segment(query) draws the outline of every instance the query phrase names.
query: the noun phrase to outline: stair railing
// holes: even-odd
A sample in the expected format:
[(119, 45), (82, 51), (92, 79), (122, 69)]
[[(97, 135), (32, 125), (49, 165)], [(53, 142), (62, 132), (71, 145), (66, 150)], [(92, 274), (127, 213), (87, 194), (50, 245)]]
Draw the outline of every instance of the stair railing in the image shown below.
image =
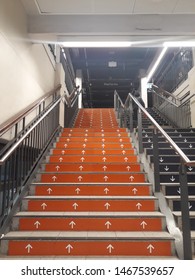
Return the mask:
[[(154, 192), (160, 192), (160, 174), (159, 155), (158, 134), (160, 133), (166, 140), (174, 150), (180, 157), (179, 177), (181, 192), (181, 207), (182, 221), (183, 243), (183, 255), (184, 259), (188, 259), (188, 260), (192, 259), (191, 237), (190, 226), (189, 203), (188, 193), (187, 166), (195, 166), (195, 160), (190, 160), (187, 156), (171, 138), (166, 132), (155, 120), (148, 112), (131, 93), (129, 93), (126, 100), (125, 105), (121, 104), (120, 107), (132, 107), (132, 101), (139, 107), (138, 114), (138, 132), (139, 144), (141, 148), (138, 149), (141, 154), (143, 152), (142, 125), (142, 121), (141, 114), (142, 114), (151, 121), (153, 128), (153, 148), (154, 180)], [(115, 99), (117, 99), (117, 93), (115, 93)], [(115, 110), (118, 110), (117, 105)]]
[(186, 100), (187, 95), (185, 95), (185, 99), (181, 98), (179, 98), (168, 92), (164, 90), (157, 87), (157, 86), (153, 85), (152, 87), (153, 99), (153, 106), (164, 116), (168, 119), (176, 126), (182, 128), (189, 128), (191, 125), (191, 118), (190, 101), (195, 95), (195, 94), (190, 95)]
[(33, 172), (37, 168), (37, 164), (43, 156), (54, 137), (58, 132), (60, 128), (59, 123), (59, 105), (63, 97), (58, 93), (62, 85), (58, 85), (57, 87), (35, 102), (30, 106), (15, 117), (12, 118), (7, 122), (0, 126), (0, 137), (6, 139), (7, 139), (7, 144), (0, 152), (0, 232), (2, 233), (5, 229), (10, 219), (27, 189), (28, 183), (32, 180)]
[(82, 90), (79, 90), (79, 85), (77, 88), (76, 86), (69, 96), (65, 95), (65, 113), (64, 126), (67, 127), (71, 127), (76, 115), (78, 111), (78, 103), (79, 95), (82, 94)]

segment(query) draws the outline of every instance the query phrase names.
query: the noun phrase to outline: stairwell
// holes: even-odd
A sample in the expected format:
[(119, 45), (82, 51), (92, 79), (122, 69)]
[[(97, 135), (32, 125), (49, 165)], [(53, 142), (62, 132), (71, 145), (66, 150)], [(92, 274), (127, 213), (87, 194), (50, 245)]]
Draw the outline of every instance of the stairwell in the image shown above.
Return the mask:
[(113, 109), (80, 109), (73, 128), (64, 128), (55, 143), (46, 159), (42, 162), (40, 170), (30, 187), (29, 192), (24, 198), (20, 208), (14, 217), (9, 231), (1, 241), (1, 248), (4, 256), (47, 257), (54, 257), (58, 256), (62, 258), (79, 257), (89, 258), (94, 257), (128, 257), (141, 258), (145, 257), (156, 258), (170, 258), (175, 257), (175, 250), (174, 239), (167, 231), (165, 216), (159, 210), (158, 198), (154, 196), (151, 185), (148, 180), (148, 176), (140, 162), (139, 156), (130, 136), (125, 128), (119, 128)]

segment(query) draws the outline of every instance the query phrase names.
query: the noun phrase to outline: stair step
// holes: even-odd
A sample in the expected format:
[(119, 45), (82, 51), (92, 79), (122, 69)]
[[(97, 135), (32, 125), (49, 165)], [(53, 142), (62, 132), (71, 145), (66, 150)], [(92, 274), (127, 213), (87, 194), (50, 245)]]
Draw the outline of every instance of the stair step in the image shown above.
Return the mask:
[(88, 156), (83, 155), (77, 156), (76, 155), (72, 156), (61, 155), (59, 156), (48, 156), (46, 157), (46, 161), (49, 161), (50, 163), (54, 162), (57, 163), (62, 162), (60, 163), (67, 162), (72, 162), (83, 163), (81, 162), (90, 163), (109, 163), (107, 162), (114, 163), (123, 163), (127, 162), (130, 163), (134, 162), (138, 162), (138, 157), (135, 155), (127, 155), (129, 156), (121, 155), (114, 155), (96, 156), (92, 156), (86, 155)]
[[(87, 172), (77, 173), (79, 172), (71, 173), (70, 172), (64, 173), (60, 173), (58, 172), (57, 174), (49, 173), (41, 173), (37, 176), (37, 180), (44, 182), (84, 182), (82, 183), (92, 182), (96, 183), (97, 182), (116, 182), (120, 183), (125, 182), (145, 182), (146, 178), (146, 174), (144, 173), (132, 172), (127, 174), (125, 173), (115, 173), (117, 172), (110, 173), (106, 172), (105, 174), (104, 172), (98, 173), (91, 173)], [(39, 178), (40, 175), (40, 180)]]
[(86, 155), (84, 156), (89, 155), (89, 156), (96, 155), (107, 155), (105, 156), (110, 155), (132, 155), (136, 153), (135, 150), (136, 149), (124, 149), (126, 150), (118, 149), (119, 150), (115, 149), (106, 150), (98, 149), (94, 148), (96, 149), (91, 150), (93, 149), (88, 150), (88, 149), (83, 150), (85, 149), (54, 149), (50, 150), (50, 154), (53, 155)]
[(68, 186), (60, 185), (33, 185), (33, 190), (31, 190), (32, 194), (41, 195), (46, 195), (50, 194), (58, 196), (59, 195), (74, 195), (76, 194), (77, 196), (84, 195), (92, 195), (90, 196), (98, 195), (105, 196), (110, 195), (114, 196), (121, 195), (125, 196), (128, 195), (134, 195), (138, 196), (145, 195), (143, 196), (150, 195), (151, 195), (151, 187), (148, 183), (144, 184), (135, 184), (134, 182), (134, 185), (128, 183), (127, 185), (123, 185), (119, 184), (115, 185), (104, 185), (106, 184), (98, 185), (75, 185), (71, 186), (67, 185)]
[(171, 256), (173, 253), (173, 240), (168, 233), (164, 232), (96, 232), (72, 232), (74, 231), (67, 232), (55, 231), (51, 232), (37, 231), (24, 231), (20, 232), (10, 232), (3, 240), (8, 242), (7, 247), (8, 255), (22, 255), (26, 256), (35, 255), (65, 255), (74, 256), (93, 255), (97, 256), (106, 255), (122, 255), (131, 256), (135, 255), (146, 256)]
[(23, 201), (23, 210), (34, 211), (74, 211), (72, 210), (79, 211), (126, 211), (156, 211), (158, 203), (157, 198), (153, 197), (127, 197), (96, 197), (74, 197), (66, 196), (68, 197), (60, 196), (47, 196), (43, 197), (35, 196), (26, 197)]
[(116, 217), (118, 216), (110, 217), (101, 217), (97, 216), (91, 217), (86, 216), (84, 217), (66, 217), (62, 216), (58, 217), (50, 217), (49, 215), (46, 217), (21, 217), (17, 222), (15, 217), (12, 227), (13, 230), (32, 230), (30, 231), (37, 230), (41, 231), (48, 230), (53, 231), (57, 230), (64, 231), (64, 230), (69, 231), (69, 230), (76, 231), (106, 231), (104, 230), (111, 231), (137, 231), (141, 230), (146, 231), (158, 231), (165, 230), (165, 224), (161, 218), (153, 217), (126, 217)]
[(52, 163), (47, 163), (49, 164), (42, 164), (41, 169), (41, 171), (50, 172), (56, 172), (57, 175), (59, 173), (57, 172), (72, 171), (77, 171), (90, 172), (94, 171), (99, 172), (105, 171), (103, 172), (112, 172), (110, 171), (117, 172), (127, 172), (125, 171), (134, 172), (140, 172), (141, 170), (141, 164), (139, 163), (135, 163), (127, 164), (123, 163), (123, 164), (119, 163), (121, 164), (114, 163), (116, 164), (108, 163), (104, 164), (100, 163), (99, 164), (93, 163), (89, 164), (85, 163), (80, 164), (78, 163), (71, 163), (73, 164), (67, 163), (60, 163), (56, 164)]

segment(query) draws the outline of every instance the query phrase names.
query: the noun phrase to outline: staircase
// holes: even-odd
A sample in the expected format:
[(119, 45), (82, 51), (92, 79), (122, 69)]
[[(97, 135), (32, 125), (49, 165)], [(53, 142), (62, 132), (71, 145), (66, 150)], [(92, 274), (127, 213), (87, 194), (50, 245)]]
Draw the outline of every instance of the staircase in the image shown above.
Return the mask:
[[(182, 230), (181, 210), (180, 201), (180, 193), (179, 172), (180, 158), (160, 134), (159, 135), (159, 155), (160, 173), (161, 191), (165, 196), (167, 203), (171, 210), (177, 226)], [(172, 128), (167, 123), (163, 123), (163, 119), (154, 111), (150, 109), (150, 114), (153, 115), (154, 119), (164, 125), (164, 129), (167, 133), (182, 150), (191, 160), (195, 160), (195, 128), (186, 129)], [(195, 256), (195, 167), (190, 167), (190, 165), (187, 169), (188, 187), (189, 199), (190, 221), (191, 226), (192, 248), (192, 252)], [(151, 125), (150, 121), (146, 120), (144, 114), (142, 117), (143, 129), (142, 133), (143, 145), (145, 150), (145, 154), (152, 167), (153, 165), (153, 142), (152, 136), (153, 132), (150, 127)]]
[(41, 165), (40, 171), (29, 188), (29, 192), (24, 198), (20, 208), (14, 217), (9, 231), (1, 241), (1, 248), (4, 256), (20, 256), (31, 257), (35, 256), (52, 257), (57, 256), (64, 257), (81, 256), (86, 258), (95, 256), (104, 257), (131, 257), (170, 258), (175, 256), (174, 245), (174, 240), (167, 231), (165, 217), (159, 210), (158, 200), (153, 194), (151, 185), (141, 163), (128, 133), (125, 128), (119, 128), (113, 109), (80, 109), (73, 128), (64, 128), (60, 134), (46, 159)]

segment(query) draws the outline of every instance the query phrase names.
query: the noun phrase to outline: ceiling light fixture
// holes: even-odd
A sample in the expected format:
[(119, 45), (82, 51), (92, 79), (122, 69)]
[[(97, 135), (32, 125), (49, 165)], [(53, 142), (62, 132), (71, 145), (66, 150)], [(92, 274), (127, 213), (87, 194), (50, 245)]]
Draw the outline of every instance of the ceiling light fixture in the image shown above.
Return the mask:
[(169, 41), (171, 42), (166, 42), (163, 44), (165, 48), (166, 47), (195, 47), (195, 41), (171, 41), (173, 42)]
[(166, 52), (168, 48), (166, 47), (164, 47), (161, 52), (153, 66), (151, 70), (147, 76), (146, 78), (148, 83), (149, 82), (153, 75), (160, 63)]
[(127, 41), (96, 41), (84, 41), (86, 42), (78, 41), (67, 42), (69, 41), (65, 42), (63, 42), (62, 45), (63, 47), (74, 48), (74, 47), (77, 48), (98, 48), (105, 47), (103, 48), (110, 47), (110, 48), (117, 47), (129, 47), (131, 46), (131, 42)]

